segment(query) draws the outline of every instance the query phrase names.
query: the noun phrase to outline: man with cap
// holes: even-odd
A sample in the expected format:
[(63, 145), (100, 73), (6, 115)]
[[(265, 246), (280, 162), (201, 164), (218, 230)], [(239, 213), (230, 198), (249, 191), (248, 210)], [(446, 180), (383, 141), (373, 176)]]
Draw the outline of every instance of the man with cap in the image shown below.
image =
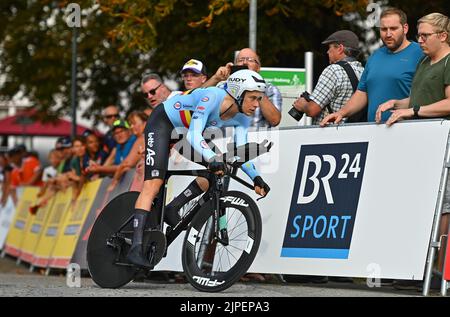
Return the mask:
[(361, 64), (355, 59), (359, 53), (358, 44), (359, 42), (356, 34), (348, 30), (341, 30), (332, 34), (321, 43), (328, 46), (327, 52), (330, 64), (324, 69), (312, 94), (304, 94), (294, 102), (293, 106), (299, 111), (313, 118), (311, 123), (318, 124), (328, 114), (339, 110), (350, 98), (354, 92), (351, 81), (344, 67), (348, 65), (359, 80), (364, 69)]
[(70, 165), (71, 160), (73, 155), (72, 145), (72, 141), (70, 137), (66, 136), (67, 137), (62, 137), (58, 138), (56, 142), (55, 149), (59, 151), (60, 155), (60, 159), (61, 161), (57, 169), (58, 173), (62, 174), (63, 173), (69, 172), (71, 170)]
[[(367, 121), (371, 122), (375, 122), (375, 116), (379, 105), (391, 99), (403, 99), (409, 96), (412, 82), (418, 63), (423, 57), (423, 53), (419, 45), (415, 42), (410, 42), (406, 36), (409, 28), (407, 22), (407, 16), (402, 10), (395, 8), (387, 8), (380, 14), (380, 36), (384, 45), (372, 54), (366, 64), (365, 69), (361, 77), (356, 91), (347, 103), (338, 111), (328, 115), (320, 123), (321, 126), (325, 126), (331, 123), (337, 123), (367, 107), (368, 113)], [(385, 122), (391, 114), (390, 112), (384, 112), (381, 121)]]
[(205, 65), (200, 61), (195, 59), (191, 59), (183, 65), (181, 72), (180, 70), (182, 81), (183, 79), (184, 85), (186, 90), (190, 90), (201, 87), (205, 83), (207, 79), (207, 74)]

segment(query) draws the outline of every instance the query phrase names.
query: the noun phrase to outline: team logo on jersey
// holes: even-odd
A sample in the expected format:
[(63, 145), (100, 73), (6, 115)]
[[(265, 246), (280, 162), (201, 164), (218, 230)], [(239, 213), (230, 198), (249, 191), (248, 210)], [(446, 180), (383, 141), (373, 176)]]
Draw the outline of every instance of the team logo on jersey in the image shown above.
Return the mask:
[(180, 110), (182, 106), (180, 102), (176, 102), (173, 106), (176, 110)]
[(153, 166), (154, 164), (154, 155), (156, 154), (154, 150), (153, 151), (154, 139), (154, 134), (153, 132), (149, 132), (147, 138), (147, 144), (146, 165), (149, 166)]
[(200, 144), (202, 148), (207, 149), (208, 147), (208, 145), (206, 141), (204, 139)]
[(159, 177), (159, 170), (154, 170), (151, 172), (151, 176), (154, 177)]
[(206, 102), (209, 101), (209, 97), (205, 97), (201, 99), (202, 102)]
[(205, 107), (204, 106), (201, 106), (197, 107), (197, 110), (202, 111), (206, 110), (205, 109)]

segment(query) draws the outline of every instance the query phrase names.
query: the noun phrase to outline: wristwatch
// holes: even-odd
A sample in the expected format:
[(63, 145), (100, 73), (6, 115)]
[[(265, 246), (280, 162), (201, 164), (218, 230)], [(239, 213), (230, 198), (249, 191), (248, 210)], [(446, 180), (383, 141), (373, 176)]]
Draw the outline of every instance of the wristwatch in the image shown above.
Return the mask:
[(414, 105), (413, 107), (413, 111), (414, 113), (413, 118), (416, 119), (420, 118), (419, 115), (420, 106), (418, 105)]

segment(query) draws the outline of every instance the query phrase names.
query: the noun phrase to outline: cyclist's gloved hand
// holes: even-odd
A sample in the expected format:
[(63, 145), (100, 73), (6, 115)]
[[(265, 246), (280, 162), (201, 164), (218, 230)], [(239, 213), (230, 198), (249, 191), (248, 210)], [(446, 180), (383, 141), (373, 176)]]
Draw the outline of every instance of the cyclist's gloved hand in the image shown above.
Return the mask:
[(226, 171), (226, 165), (224, 161), (223, 162), (223, 157), (220, 155), (216, 155), (216, 156), (212, 158), (209, 162), (208, 166), (208, 170), (209, 170), (213, 173), (223, 175)]
[(266, 184), (260, 176), (256, 176), (254, 179), (255, 192), (260, 195), (262, 196), (266, 196), (269, 192), (270, 191), (270, 187)]

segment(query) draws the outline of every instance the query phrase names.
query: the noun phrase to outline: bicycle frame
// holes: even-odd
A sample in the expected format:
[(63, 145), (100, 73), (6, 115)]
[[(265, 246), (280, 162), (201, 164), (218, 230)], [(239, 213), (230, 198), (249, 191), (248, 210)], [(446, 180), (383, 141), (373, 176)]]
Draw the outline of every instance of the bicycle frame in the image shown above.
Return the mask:
[[(216, 218), (217, 217), (220, 195), (227, 186), (224, 186), (224, 181), (214, 174), (211, 173), (206, 170), (185, 170), (183, 171), (168, 171), (164, 184), (163, 200), (165, 199), (168, 180), (172, 176), (197, 176), (207, 178), (210, 185), (208, 190), (185, 214), (179, 223), (168, 233), (166, 233), (167, 243), (167, 247), (177, 238), (179, 234), (187, 228), (194, 216), (206, 202), (212, 200), (215, 207)], [(252, 189), (254, 187), (236, 175), (237, 173), (238, 167), (230, 165), (231, 171), (225, 174), (224, 177), (228, 176), (234, 179), (248, 188)], [(163, 204), (161, 212), (162, 219), (164, 215), (165, 204)], [(220, 186), (216, 185), (220, 182)]]
[[(210, 185), (208, 190), (185, 214), (177, 225), (168, 232), (166, 230), (167, 248), (184, 230), (185, 231), (195, 215), (201, 208), (204, 204), (212, 200), (215, 207), (214, 218), (217, 225), (217, 220), (220, 215), (218, 214), (219, 210), (219, 201), (221, 193), (226, 186), (221, 178), (205, 170), (181, 170), (177, 171), (168, 171), (163, 185), (162, 198), (161, 215), (161, 227), (163, 224), (165, 205), (165, 201), (168, 181), (171, 176), (186, 176), (203, 177), (208, 179)], [(253, 190), (253, 186), (237, 176), (238, 166), (228, 165), (231, 167), (231, 171), (226, 173), (224, 177), (228, 176), (249, 188)], [(134, 216), (132, 216), (117, 230), (116, 234), (120, 232), (132, 221)], [(226, 241), (218, 239), (221, 243), (226, 243)], [(218, 226), (215, 229), (218, 233), (220, 230)]]

